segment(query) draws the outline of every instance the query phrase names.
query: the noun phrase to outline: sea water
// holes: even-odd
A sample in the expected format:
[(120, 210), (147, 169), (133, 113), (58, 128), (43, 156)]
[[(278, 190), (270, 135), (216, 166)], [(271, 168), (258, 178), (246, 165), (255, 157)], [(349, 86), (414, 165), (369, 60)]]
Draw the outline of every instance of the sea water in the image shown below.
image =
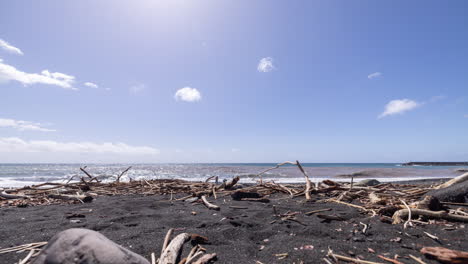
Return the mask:
[[(244, 183), (255, 183), (258, 179), (257, 174), (277, 164), (275, 163), (219, 163), (207, 164), (197, 163), (195, 164), (87, 164), (86, 170), (94, 176), (111, 179), (130, 166), (133, 166), (123, 178), (123, 180), (158, 179), (181, 179), (193, 181), (202, 181), (212, 176), (218, 176), (220, 180), (229, 179), (239, 175)], [(303, 167), (313, 181), (320, 181), (324, 179), (343, 180), (349, 181), (349, 178), (336, 176), (357, 173), (364, 175), (359, 178), (377, 178), (381, 181), (391, 181), (436, 178), (451, 178), (462, 174), (456, 170), (462, 167), (440, 166), (403, 166), (397, 163), (302, 163)], [(79, 170), (85, 164), (0, 164), (0, 187), (17, 187), (47, 182), (65, 182), (71, 178), (78, 179), (85, 175)], [(288, 165), (262, 174), (263, 180), (272, 180), (276, 182), (295, 183), (304, 181), (304, 177), (296, 166)]]

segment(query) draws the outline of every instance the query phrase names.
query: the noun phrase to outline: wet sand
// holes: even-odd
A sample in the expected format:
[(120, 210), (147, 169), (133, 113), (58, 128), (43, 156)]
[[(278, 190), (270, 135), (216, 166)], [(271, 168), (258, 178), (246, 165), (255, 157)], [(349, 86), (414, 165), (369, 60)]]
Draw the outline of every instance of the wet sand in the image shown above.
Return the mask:
[[(464, 224), (456, 223), (420, 226), (404, 230), (402, 225), (394, 225), (381, 222), (379, 218), (360, 213), (358, 209), (339, 204), (328, 203), (306, 202), (303, 197), (292, 199), (285, 195), (276, 194), (270, 197), (271, 203), (262, 203), (250, 201), (233, 201), (230, 196), (208, 199), (221, 207), (220, 211), (210, 210), (203, 205), (180, 201), (170, 201), (168, 196), (141, 196), (137, 195), (98, 197), (92, 203), (84, 204), (37, 206), (22, 208), (10, 207), (0, 208), (0, 248), (34, 242), (47, 241), (58, 232), (70, 228), (86, 228), (98, 231), (117, 243), (149, 259), (151, 252), (159, 253), (166, 233), (169, 228), (177, 228), (175, 234), (182, 232), (196, 233), (208, 237), (211, 244), (204, 246), (208, 253), (217, 253), (219, 263), (282, 263), (324, 263), (322, 259), (327, 253), (329, 247), (337, 254), (353, 257), (359, 256), (363, 259), (383, 263), (387, 263), (376, 256), (381, 255), (391, 258), (398, 254), (402, 263), (416, 263), (406, 257), (410, 254), (420, 257), (427, 263), (438, 263), (425, 258), (419, 251), (423, 246), (441, 246), (457, 250), (464, 250), (468, 249), (467, 230)], [(306, 211), (331, 208), (326, 214), (339, 216), (345, 220), (326, 222), (315, 215), (307, 216)], [(0, 255), (0, 263), (14, 263), (25, 257), (26, 253), (9, 253)], [(274, 214), (273, 205), (279, 214), (290, 212), (301, 212), (296, 216), (300, 223), (292, 221), (282, 221)], [(423, 233), (424, 231), (439, 237), (440, 243), (433, 240)], [(363, 235), (361, 223), (369, 225), (368, 231)], [(274, 254), (288, 253), (287, 258), (281, 259)], [(188, 254), (190, 246), (188, 242), (184, 249), (184, 255)], [(229, 206), (238, 206), (246, 209), (233, 208)]]

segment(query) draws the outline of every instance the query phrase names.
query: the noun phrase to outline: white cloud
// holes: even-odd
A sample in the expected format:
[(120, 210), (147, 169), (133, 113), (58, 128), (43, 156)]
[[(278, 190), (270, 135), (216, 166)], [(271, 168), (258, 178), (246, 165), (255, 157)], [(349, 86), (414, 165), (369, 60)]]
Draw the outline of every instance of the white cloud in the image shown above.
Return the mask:
[(232, 148), (231, 151), (234, 152), (238, 152), (241, 150), (237, 148)]
[(367, 76), (369, 80), (370, 79), (374, 79), (382, 76), (382, 73), (380, 72), (375, 72), (373, 73), (372, 73)]
[(379, 118), (382, 118), (386, 116), (398, 114), (401, 114), (407, 111), (409, 111), (416, 108), (422, 104), (409, 99), (396, 99), (398, 100), (393, 100), (388, 103), (385, 107), (385, 111), (380, 115), (379, 114)]
[(140, 92), (146, 89), (146, 85), (144, 84), (136, 84), (138, 85), (131, 86), (129, 89), (131, 93), (135, 94)]
[(98, 85), (91, 82), (85, 82), (84, 85), (91, 88), (98, 88), (99, 86)]
[(1, 48), (6, 51), (15, 54), (20, 55), (24, 55), (22, 51), (18, 48), (13, 46), (7, 42), (1, 39), (0, 40), (0, 48)]
[(199, 91), (195, 88), (187, 87), (186, 87), (179, 89), (175, 94), (175, 96), (174, 96), (176, 100), (180, 100), (190, 102), (195, 102), (201, 100), (201, 95)]
[(50, 132), (54, 132), (57, 131), (53, 129), (49, 129), (42, 127), (42, 124), (33, 122), (20, 120), (6, 119), (0, 118), (0, 128), (4, 127), (16, 129), (20, 131), (35, 131)]
[(63, 73), (55, 72), (50, 72), (47, 70), (43, 70), (40, 74), (34, 73), (26, 73), (18, 70), (14, 67), (10, 65), (3, 63), (0, 59), (0, 81), (17, 81), (25, 85), (41, 84), (54, 85), (67, 89), (78, 90), (72, 86), (75, 81), (75, 77)]
[(273, 58), (269, 57), (266, 57), (261, 59), (257, 67), (257, 70), (260, 72), (269, 72), (276, 68), (273, 66)]
[(468, 114), (467, 114), (463, 116), (466, 118), (468, 118)]
[(7, 137), (5, 138), (0, 138), (0, 152), (4, 152), (9, 153), (9, 152), (20, 153), (47, 153), (51, 152), (66, 153), (100, 153), (121, 154), (144, 155), (152, 155), (159, 154), (159, 150), (151, 147), (143, 146), (132, 146), (122, 143), (104, 143), (82, 142), (60, 142), (49, 140), (32, 140), (28, 141), (15, 137)]

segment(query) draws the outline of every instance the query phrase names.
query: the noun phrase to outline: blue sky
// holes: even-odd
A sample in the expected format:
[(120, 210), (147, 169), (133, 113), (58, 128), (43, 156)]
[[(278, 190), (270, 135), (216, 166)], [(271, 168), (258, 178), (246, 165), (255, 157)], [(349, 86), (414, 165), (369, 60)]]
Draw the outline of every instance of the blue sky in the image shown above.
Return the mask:
[(468, 160), (468, 1), (276, 1), (122, 1), (108, 0), (68, 1), (0, 1), (0, 162), (278, 162), (295, 159), (307, 162), (399, 162), (413, 160)]

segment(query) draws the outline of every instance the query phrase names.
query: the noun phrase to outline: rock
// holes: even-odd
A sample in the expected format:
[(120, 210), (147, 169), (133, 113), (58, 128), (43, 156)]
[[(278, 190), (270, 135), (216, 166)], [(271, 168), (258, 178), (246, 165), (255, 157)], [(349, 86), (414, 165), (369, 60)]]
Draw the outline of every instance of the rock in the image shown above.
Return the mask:
[(59, 263), (64, 264), (93, 263), (108, 264), (149, 264), (150, 262), (141, 256), (124, 248), (110, 240), (98, 232), (86, 229), (68, 229), (57, 234), (52, 238), (44, 249), (36, 259), (31, 263), (36, 264), (55, 264)]
[(439, 201), (444, 202), (453, 202), (464, 203), (468, 201), (468, 181), (465, 181), (445, 188), (433, 190), (428, 192), (426, 195), (436, 197)]
[(374, 179), (365, 179), (367, 180), (363, 180), (358, 182), (353, 185), (357, 186), (375, 186), (380, 184), (380, 182), (378, 180)]

